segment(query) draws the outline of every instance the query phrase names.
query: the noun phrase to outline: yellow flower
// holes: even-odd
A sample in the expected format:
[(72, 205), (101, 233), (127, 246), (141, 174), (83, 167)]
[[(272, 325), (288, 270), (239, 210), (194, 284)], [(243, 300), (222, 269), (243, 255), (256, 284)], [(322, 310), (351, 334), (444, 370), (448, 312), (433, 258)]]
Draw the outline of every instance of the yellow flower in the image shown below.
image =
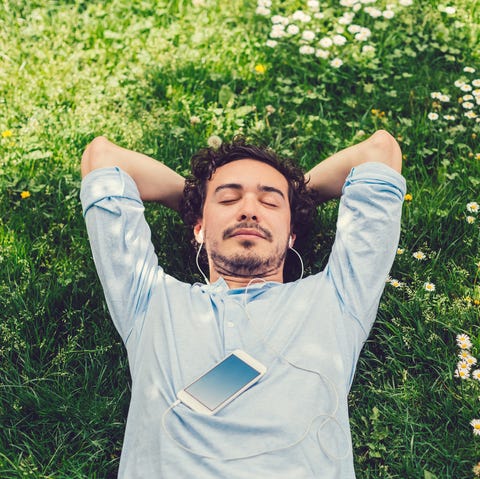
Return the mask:
[(404, 248), (397, 248), (397, 255), (402, 255), (404, 252), (405, 251)]
[(480, 160), (480, 153), (477, 153), (476, 155), (476, 159), (479, 160)]
[(20, 194), (21, 198), (24, 199), (29, 198), (31, 195), (29, 191), (22, 191)]
[(407, 201), (412, 201), (413, 197), (412, 194), (408, 193), (406, 195), (405, 193), (404, 200)]
[(257, 64), (254, 68), (255, 72), (259, 74), (264, 74), (266, 72), (266, 68), (265, 65), (261, 64)]
[(1, 135), (3, 138), (7, 138), (12, 136), (13, 134), (14, 133), (10, 130), (6, 130), (2, 132)]

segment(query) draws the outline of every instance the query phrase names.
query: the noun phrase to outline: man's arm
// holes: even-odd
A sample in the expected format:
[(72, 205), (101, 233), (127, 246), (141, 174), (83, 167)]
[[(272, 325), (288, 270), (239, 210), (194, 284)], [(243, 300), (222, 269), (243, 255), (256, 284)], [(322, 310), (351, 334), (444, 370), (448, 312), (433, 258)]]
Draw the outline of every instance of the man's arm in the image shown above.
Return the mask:
[(366, 140), (360, 143), (342, 150), (319, 163), (306, 174), (306, 178), (309, 179), (309, 187), (317, 192), (321, 201), (326, 201), (330, 199), (340, 197), (345, 180), (347, 176), (352, 168), (366, 162), (380, 162), (389, 166), (400, 173), (402, 165), (402, 155), (400, 147), (394, 137), (384, 130), (379, 130)]
[(166, 206), (178, 211), (184, 187), (184, 178), (162, 163), (142, 154), (117, 146), (104, 137), (97, 137), (88, 145), (83, 154), (81, 164), (82, 178), (95, 169), (107, 167), (117, 166), (127, 173), (135, 182), (143, 201), (157, 201)]

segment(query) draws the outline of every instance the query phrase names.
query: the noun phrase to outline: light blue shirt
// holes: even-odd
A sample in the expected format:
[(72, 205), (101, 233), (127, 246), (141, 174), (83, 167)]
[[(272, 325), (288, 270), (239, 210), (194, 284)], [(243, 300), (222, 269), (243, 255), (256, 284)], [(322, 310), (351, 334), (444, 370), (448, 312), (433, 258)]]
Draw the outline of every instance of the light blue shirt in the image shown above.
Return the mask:
[[(352, 170), (345, 183), (339, 209), (336, 237), (325, 271), (294, 282), (254, 284), (245, 289), (230, 289), (222, 278), (210, 285), (183, 283), (168, 275), (158, 263), (138, 191), (133, 180), (119, 168), (106, 168), (93, 171), (83, 179), (81, 198), (94, 259), (113, 321), (126, 346), (132, 381), (131, 399), (118, 477), (153, 479), (250, 479), (254, 478), (297, 479), (354, 479), (347, 399), (359, 354), (375, 319), (379, 302), (398, 244), (402, 203), (405, 192), (405, 182), (402, 176), (381, 163), (366, 163)], [(264, 377), (213, 417), (196, 413), (181, 403), (172, 408), (177, 393), (235, 349), (243, 349), (268, 368)]]

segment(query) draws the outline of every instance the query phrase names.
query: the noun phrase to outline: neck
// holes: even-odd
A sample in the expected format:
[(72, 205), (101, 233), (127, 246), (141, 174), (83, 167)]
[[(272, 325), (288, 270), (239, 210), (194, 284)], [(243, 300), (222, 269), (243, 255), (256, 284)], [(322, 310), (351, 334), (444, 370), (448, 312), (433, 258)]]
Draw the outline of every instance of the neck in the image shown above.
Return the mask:
[(252, 284), (255, 284), (257, 279), (259, 283), (260, 282), (274, 282), (283, 283), (283, 275), (282, 270), (278, 271), (274, 273), (269, 273), (265, 275), (239, 276), (232, 275), (226, 274), (220, 274), (214, 270), (210, 275), (210, 283), (213, 283), (222, 277), (230, 289), (244, 288)]

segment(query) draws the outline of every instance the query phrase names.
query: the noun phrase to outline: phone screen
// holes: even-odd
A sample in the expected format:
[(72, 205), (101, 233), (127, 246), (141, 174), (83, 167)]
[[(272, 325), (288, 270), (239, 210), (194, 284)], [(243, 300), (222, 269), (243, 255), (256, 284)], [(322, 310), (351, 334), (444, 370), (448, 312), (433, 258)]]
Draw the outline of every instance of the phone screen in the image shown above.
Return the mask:
[(185, 389), (191, 395), (206, 407), (212, 411), (246, 385), (257, 377), (261, 375), (261, 373), (246, 363), (236, 355), (232, 354)]

